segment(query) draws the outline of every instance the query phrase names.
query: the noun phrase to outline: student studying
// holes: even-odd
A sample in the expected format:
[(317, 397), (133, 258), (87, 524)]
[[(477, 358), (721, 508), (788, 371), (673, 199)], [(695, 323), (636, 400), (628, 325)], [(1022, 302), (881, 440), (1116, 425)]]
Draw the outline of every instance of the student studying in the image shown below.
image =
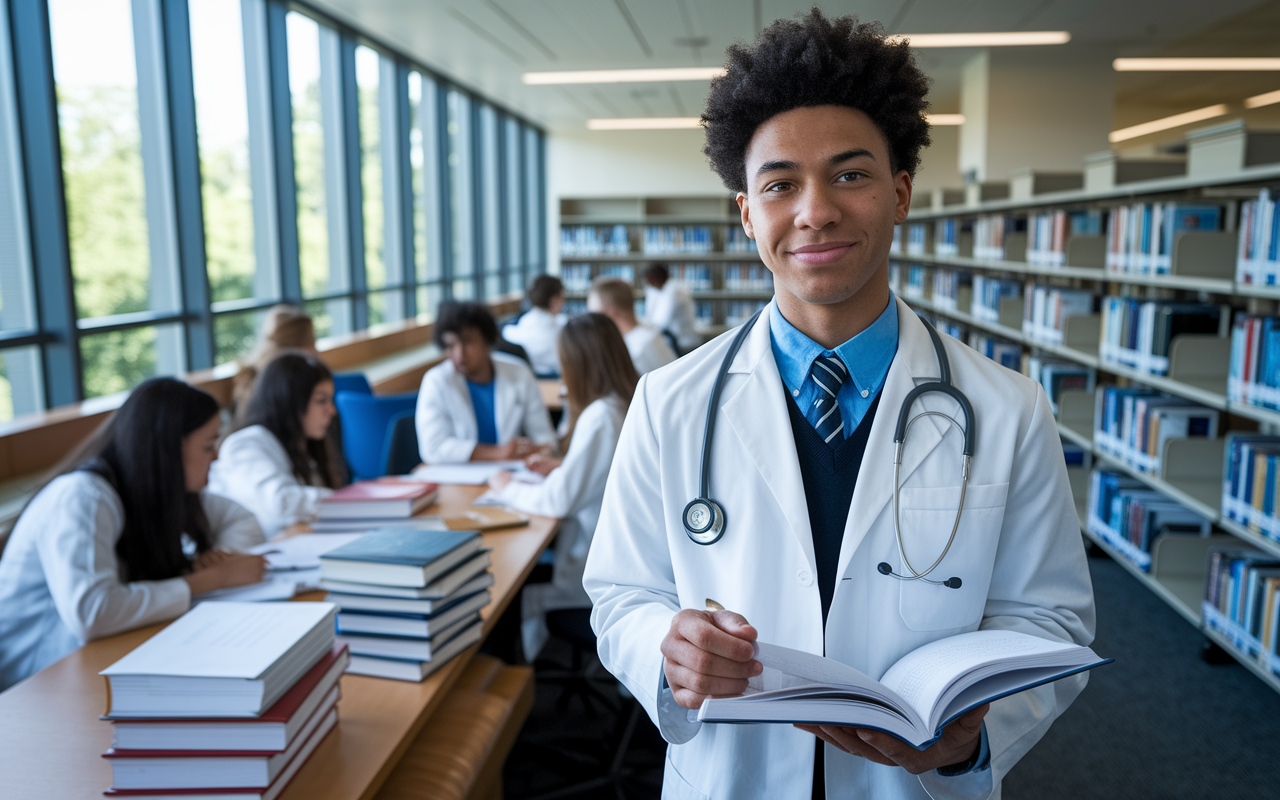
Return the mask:
[(588, 293), (587, 304), (589, 311), (600, 313), (610, 319), (620, 331), (637, 373), (641, 375), (672, 362), (677, 358), (662, 332), (648, 324), (637, 320), (634, 309), (634, 294), (631, 284), (619, 279), (602, 277), (596, 280)]
[(504, 339), (523, 348), (537, 377), (555, 378), (561, 374), (557, 348), (557, 338), (565, 320), (562, 310), (565, 302), (565, 290), (560, 278), (544, 274), (534, 278), (526, 294), (531, 306), (515, 323), (504, 326), (502, 333)]
[(445, 352), (446, 360), (423, 375), (415, 416), (421, 459), (428, 464), (457, 463), (469, 461), (499, 461), (523, 458), (553, 443), (556, 438), (534, 374), (523, 361), (493, 350), (499, 335), (491, 310), (479, 303), (450, 302), (442, 304), (433, 330), (436, 343)]
[(316, 518), (320, 502), (345, 484), (343, 458), (337, 438), (329, 435), (337, 415), (334, 405), (334, 384), (331, 372), (317, 356), (298, 351), (283, 353), (268, 364), (261, 372), (232, 433), (222, 443), (220, 457), (210, 471), (210, 492), (228, 497), (253, 512), (267, 537), (271, 537), (290, 527)]
[(120, 409), (65, 461), (23, 511), (0, 560), (0, 687), (7, 688), (92, 640), (173, 618), (189, 610), (192, 595), (260, 581), (266, 567), (263, 557), (241, 553), (264, 540), (255, 517), (230, 499), (203, 492), (216, 451), (220, 419), (218, 404), (208, 393), (171, 378), (154, 378), (139, 385)]
[(570, 429), (565, 441), (567, 452), (562, 462), (534, 458), (530, 466), (546, 473), (546, 479), (540, 485), (514, 481), (510, 472), (501, 472), (489, 481), (495, 489), (494, 499), (521, 511), (563, 519), (556, 549), (552, 582), (526, 586), (522, 596), (522, 637), (527, 658), (533, 659), (548, 637), (543, 615), (546, 611), (564, 608), (590, 608), (590, 601), (582, 586), (583, 569), (599, 515), (604, 489), (623, 421), (638, 378), (617, 327), (604, 315), (591, 313), (570, 318), (560, 335), (559, 350), (570, 407)]

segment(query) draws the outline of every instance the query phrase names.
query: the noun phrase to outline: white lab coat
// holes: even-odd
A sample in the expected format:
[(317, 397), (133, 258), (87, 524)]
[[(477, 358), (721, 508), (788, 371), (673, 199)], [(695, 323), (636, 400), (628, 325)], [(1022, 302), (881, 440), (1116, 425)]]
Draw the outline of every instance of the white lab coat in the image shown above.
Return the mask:
[(624, 335), (624, 341), (630, 354), (637, 373), (641, 375), (670, 363), (676, 359), (676, 355), (672, 350), (664, 335), (647, 323), (640, 323)]
[(260, 425), (252, 425), (230, 434), (220, 446), (219, 457), (213, 464), (210, 473), (208, 491), (231, 499), (254, 514), (267, 537), (272, 537), (289, 525), (316, 519), (320, 501), (332, 494), (333, 490), (326, 487), (304, 484), (294, 476), (292, 463), (284, 447), (272, 432)]
[[(447, 359), (424, 374), (417, 402), (415, 420), (421, 458), (427, 464), (457, 463), (469, 461), (478, 441), (477, 422), (465, 379)], [(495, 351), (491, 356), (495, 373), (495, 418), (499, 445), (523, 435), (539, 444), (552, 444), (555, 440), (555, 435), (536, 380), (528, 365), (523, 360)]]
[[(1, 690), (53, 663), (90, 641), (180, 616), (190, 608), (190, 588), (181, 576), (165, 580), (123, 582), (115, 548), (124, 528), (124, 510), (119, 495), (104, 477), (85, 471), (76, 471), (52, 480), (29, 504), (15, 526), (0, 563), (0, 680)], [(201, 493), (201, 499), (217, 548), (242, 552), (265, 540), (253, 515), (228, 498)]]
[(701, 345), (701, 337), (696, 330), (696, 307), (690, 291), (682, 282), (670, 278), (661, 289), (645, 284), (645, 321), (661, 331), (666, 330), (670, 331), (676, 339), (679, 347), (683, 352), (688, 352)]
[(564, 315), (553, 315), (548, 311), (535, 306), (531, 308), (514, 323), (503, 327), (503, 338), (509, 342), (520, 345), (528, 355), (535, 373), (541, 375), (558, 375), (561, 371), (558, 352), (558, 336), (565, 323)]
[(511, 482), (494, 498), (519, 511), (562, 519), (557, 538), (552, 582), (527, 585), (523, 591), (522, 614), (525, 621), (525, 655), (532, 660), (545, 641), (546, 633), (543, 615), (546, 611), (568, 608), (590, 608), (591, 602), (583, 587), (583, 570), (599, 516), (607, 478), (627, 409), (622, 400), (616, 396), (593, 401), (578, 417), (568, 451), (561, 465), (551, 472), (541, 484)]
[[(730, 366), (715, 430), (709, 495), (724, 507), (728, 525), (721, 541), (706, 547), (690, 541), (681, 524), (681, 511), (697, 495), (707, 397), (732, 337), (728, 333), (670, 367), (641, 378), (619, 445), (583, 582), (594, 602), (592, 619), (603, 664), (638, 698), (669, 743), (664, 798), (800, 798), (810, 794), (814, 737), (787, 725), (698, 725), (660, 687), (663, 659), (659, 646), (679, 608), (702, 609), (708, 597), (745, 616), (765, 641), (832, 657), (878, 678), (903, 655), (932, 640), (980, 628), (1018, 630), (1042, 637), (1088, 645), (1095, 629), (1092, 591), (1060, 443), (1049, 404), (1039, 386), (943, 335), (955, 383), (975, 406), (976, 445), (964, 513), (954, 545), (934, 575), (962, 577), (962, 589), (898, 580), (875, 571), (882, 560), (904, 573), (892, 524), (893, 431), (902, 401), (910, 388), (938, 377), (937, 359), (923, 324), (906, 305), (897, 300), (899, 317), (899, 346), (886, 379), (851, 503), (839, 559), (835, 592), (824, 633), (808, 511), (782, 383), (771, 349), (767, 308)], [(932, 771), (918, 777), (826, 747), (826, 785), (829, 798), (998, 798), (1001, 779), (1084, 687), (1080, 675), (997, 701), (986, 718), (991, 768), (948, 779)], [(912, 425), (905, 447), (901, 495), (904, 542), (914, 564), (929, 563), (940, 553), (952, 526), (960, 482), (962, 437), (950, 423), (928, 415)], [(957, 403), (931, 392), (913, 408), (959, 415)]]

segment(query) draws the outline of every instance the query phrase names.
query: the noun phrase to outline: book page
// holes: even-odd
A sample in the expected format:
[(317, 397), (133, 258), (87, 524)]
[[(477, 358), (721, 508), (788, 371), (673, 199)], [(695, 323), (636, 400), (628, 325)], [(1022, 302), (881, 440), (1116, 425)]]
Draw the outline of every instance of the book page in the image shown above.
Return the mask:
[(748, 693), (752, 691), (753, 685), (758, 686), (755, 691), (767, 691), (805, 685), (819, 685), (834, 686), (849, 685), (863, 687), (875, 686), (879, 683), (866, 674), (835, 660), (793, 649), (762, 642), (755, 642), (756, 657), (765, 668), (761, 675), (749, 679)]
[(496, 473), (506, 470), (521, 470), (525, 467), (522, 461), (508, 461), (504, 462), (474, 462), (458, 464), (426, 465), (420, 466), (410, 474), (416, 480), (441, 484), (466, 485), (483, 485)]
[(1014, 631), (1002, 630), (985, 630), (962, 634), (931, 642), (906, 655), (885, 673), (881, 682), (894, 691), (925, 720), (932, 719), (936, 701), (957, 678), (980, 666), (1014, 657), (1078, 649), (1078, 645), (1052, 641)]
[(266, 603), (204, 602), (196, 607), (100, 673), (104, 675), (150, 675), (256, 679), (318, 625), (337, 611), (332, 603), (292, 602)]
[(320, 556), (338, 547), (360, 538), (364, 533), (306, 533), (264, 543), (251, 549), (251, 553), (266, 556), (268, 571), (318, 569), (321, 565)]

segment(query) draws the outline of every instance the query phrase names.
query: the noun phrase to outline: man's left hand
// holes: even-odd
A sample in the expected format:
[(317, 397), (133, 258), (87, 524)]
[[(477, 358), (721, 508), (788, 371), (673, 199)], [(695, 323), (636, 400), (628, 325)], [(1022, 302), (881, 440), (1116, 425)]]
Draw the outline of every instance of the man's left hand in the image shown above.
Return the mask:
[(851, 727), (802, 725), (796, 727), (811, 733), (843, 751), (888, 766), (900, 766), (912, 774), (918, 775), (936, 769), (962, 763), (972, 758), (980, 746), (981, 724), (991, 705), (986, 704), (967, 713), (944, 728), (940, 739), (924, 751), (920, 751), (892, 736), (876, 731)]

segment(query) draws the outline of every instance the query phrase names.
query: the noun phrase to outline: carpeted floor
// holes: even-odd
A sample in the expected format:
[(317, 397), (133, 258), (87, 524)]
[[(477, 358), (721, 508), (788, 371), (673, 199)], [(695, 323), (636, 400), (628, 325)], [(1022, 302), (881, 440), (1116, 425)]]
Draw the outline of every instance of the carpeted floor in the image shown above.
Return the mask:
[[(1147, 798), (1163, 800), (1280, 797), (1280, 696), (1236, 663), (1210, 665), (1199, 657), (1204, 637), (1107, 557), (1090, 559), (1098, 607), (1098, 635), (1093, 647), (1101, 655), (1116, 658), (1116, 663), (1095, 671), (1084, 694), (1006, 778), (1003, 795), (1006, 800), (1060, 800)], [(535, 707), (506, 765), (505, 788), (508, 800), (535, 798), (566, 784), (603, 776), (619, 731), (626, 720), (601, 708), (589, 716), (578, 698), (558, 709), (559, 686), (540, 682)], [(596, 798), (656, 799), (660, 793), (664, 744), (647, 718), (641, 715), (625, 762), (619, 793), (611, 783), (561, 797), (585, 800)], [(569, 645), (553, 640), (538, 663), (540, 675), (569, 663)], [(600, 680), (599, 687), (612, 698), (612, 685)]]

